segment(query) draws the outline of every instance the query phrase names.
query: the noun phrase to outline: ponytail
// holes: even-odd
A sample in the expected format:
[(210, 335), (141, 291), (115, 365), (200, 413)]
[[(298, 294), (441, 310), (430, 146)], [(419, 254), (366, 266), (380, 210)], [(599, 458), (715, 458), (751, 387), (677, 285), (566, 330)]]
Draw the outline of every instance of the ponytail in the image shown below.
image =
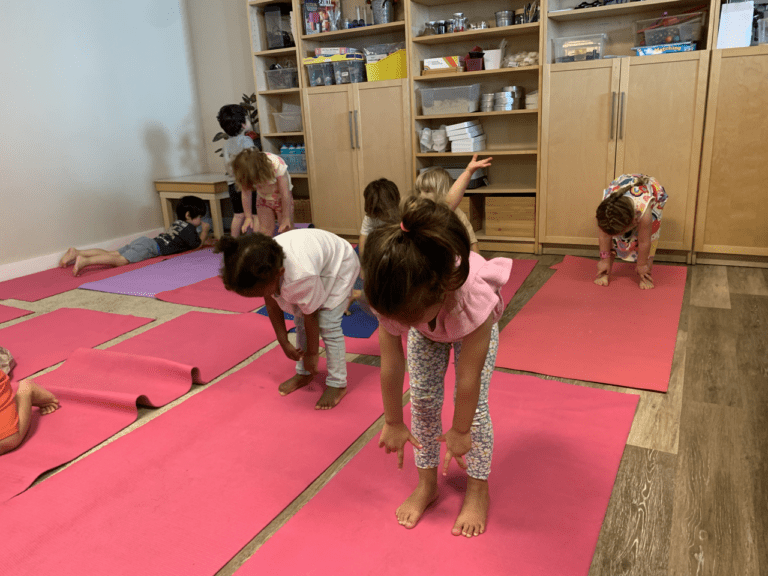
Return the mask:
[(257, 233), (236, 238), (229, 236), (224, 236), (216, 243), (214, 252), (223, 254), (223, 264), (219, 274), (227, 290), (240, 293), (268, 283), (278, 275), (285, 258), (283, 251), (280, 245), (269, 236)]
[(633, 223), (635, 216), (635, 211), (633, 202), (625, 196), (626, 192), (638, 186), (644, 186), (648, 181), (642, 177), (633, 177), (618, 188), (603, 200), (599, 205), (596, 211), (596, 217), (599, 228), (611, 236), (619, 234)]

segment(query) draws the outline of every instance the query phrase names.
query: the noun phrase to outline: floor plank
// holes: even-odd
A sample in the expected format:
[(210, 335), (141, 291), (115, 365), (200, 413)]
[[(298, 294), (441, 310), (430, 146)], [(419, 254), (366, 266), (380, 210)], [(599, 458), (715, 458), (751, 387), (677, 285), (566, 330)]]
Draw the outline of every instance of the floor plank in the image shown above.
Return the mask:
[(757, 268), (737, 267), (727, 267), (728, 288), (731, 294), (743, 294), (761, 296), (768, 296), (768, 281), (766, 283), (765, 270)]
[(676, 456), (661, 452), (628, 446), (623, 456), (590, 571), (588, 576), (667, 576), (673, 492), (676, 467)]
[(699, 265), (691, 268), (691, 272), (693, 279), (691, 305), (702, 307), (730, 309), (730, 300), (728, 284), (728, 272), (726, 267), (722, 266), (703, 265)]

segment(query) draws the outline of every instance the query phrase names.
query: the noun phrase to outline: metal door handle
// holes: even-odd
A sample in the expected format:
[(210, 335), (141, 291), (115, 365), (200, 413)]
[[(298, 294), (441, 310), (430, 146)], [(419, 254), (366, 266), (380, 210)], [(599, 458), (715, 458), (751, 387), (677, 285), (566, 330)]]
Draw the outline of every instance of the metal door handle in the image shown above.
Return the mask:
[(624, 139), (624, 110), (625, 92), (621, 92), (621, 97), (619, 117), (619, 139)]
[(616, 100), (617, 94), (614, 90), (612, 93), (612, 101), (610, 117), (610, 140), (613, 140), (615, 136), (615, 122), (614, 120), (615, 116)]
[(358, 110), (355, 110), (354, 112), (355, 120), (354, 118), (355, 134), (355, 140), (357, 145), (357, 149), (360, 149), (359, 139), (358, 126)]
[(352, 118), (353, 112), (349, 110), (349, 127), (350, 141), (351, 147), (354, 151), (355, 147), (352, 130)]

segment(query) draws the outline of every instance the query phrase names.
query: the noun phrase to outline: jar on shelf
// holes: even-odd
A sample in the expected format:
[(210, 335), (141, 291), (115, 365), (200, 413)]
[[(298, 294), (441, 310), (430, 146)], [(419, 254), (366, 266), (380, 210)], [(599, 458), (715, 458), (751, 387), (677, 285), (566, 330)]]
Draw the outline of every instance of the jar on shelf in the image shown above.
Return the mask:
[(463, 13), (459, 12), (458, 13), (454, 13), (452, 21), (453, 25), (453, 32), (465, 32), (468, 28), (468, 19)]

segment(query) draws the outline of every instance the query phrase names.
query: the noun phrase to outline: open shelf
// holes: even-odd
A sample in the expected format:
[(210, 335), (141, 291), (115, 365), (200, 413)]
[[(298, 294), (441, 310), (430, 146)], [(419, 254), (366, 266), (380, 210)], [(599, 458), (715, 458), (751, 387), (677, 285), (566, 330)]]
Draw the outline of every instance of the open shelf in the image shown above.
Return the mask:
[(539, 30), (539, 22), (521, 24), (502, 27), (497, 27), (484, 29), (470, 30), (462, 32), (424, 36), (413, 38), (413, 44), (433, 45), (460, 42), (468, 40), (480, 40), (490, 38), (494, 38), (505, 37), (515, 35), (524, 35), (537, 34)]
[(514, 188), (506, 186), (502, 184), (489, 184), (491, 185), (465, 191), (465, 195), (525, 195), (534, 194), (538, 191), (534, 188)]
[(535, 239), (532, 237), (511, 237), (505, 236), (487, 235), (483, 229), (475, 231), (478, 241), (494, 241), (517, 242), (534, 242)]
[(452, 152), (436, 153), (437, 152), (419, 153), (414, 154), (418, 158), (430, 158), (453, 157), (470, 157), (474, 155), (483, 156), (508, 156), (537, 155), (537, 150), (512, 150), (486, 149), (481, 151), (456, 153)]
[(566, 10), (550, 11), (548, 14), (548, 19), (556, 21), (563, 21), (584, 20), (596, 18), (608, 18), (623, 14), (640, 13), (655, 9), (660, 10), (668, 8), (678, 7), (683, 8), (701, 5), (701, 2), (697, 0), (642, 0), (644, 1), (634, 2), (589, 8), (577, 10), (571, 9)]
[(267, 90), (259, 92), (258, 94), (263, 96), (276, 95), (295, 94), (300, 93), (300, 88), (292, 88), (288, 89), (272, 90)]
[(418, 76), (413, 79), (421, 82), (424, 81), (455, 80), (463, 79), (469, 77), (475, 78), (476, 77), (503, 76), (518, 73), (535, 71), (538, 72), (542, 68), (538, 65), (530, 66), (506, 68), (501, 68), (492, 70), (472, 71), (436, 75), (434, 74)]
[(381, 34), (401, 31), (405, 31), (405, 21), (398, 21), (396, 22), (335, 31), (301, 36), (302, 41), (319, 42), (329, 40), (342, 40), (348, 38), (362, 37)]
[(306, 173), (291, 173), (291, 178), (307, 178), (310, 176)]
[(506, 111), (475, 112), (469, 113), (452, 114), (442, 115), (423, 115), (414, 117), (417, 120), (450, 119), (471, 118), (495, 116), (534, 114), (538, 114), (538, 108), (526, 109)]
[(305, 132), (301, 132), (295, 132), (273, 133), (266, 133), (260, 135), (263, 137), (294, 137), (298, 136), (303, 137)]
[(293, 47), (273, 49), (256, 52), (253, 53), (254, 56), (277, 57), (282, 56), (295, 55), (296, 51), (296, 47), (294, 45)]

